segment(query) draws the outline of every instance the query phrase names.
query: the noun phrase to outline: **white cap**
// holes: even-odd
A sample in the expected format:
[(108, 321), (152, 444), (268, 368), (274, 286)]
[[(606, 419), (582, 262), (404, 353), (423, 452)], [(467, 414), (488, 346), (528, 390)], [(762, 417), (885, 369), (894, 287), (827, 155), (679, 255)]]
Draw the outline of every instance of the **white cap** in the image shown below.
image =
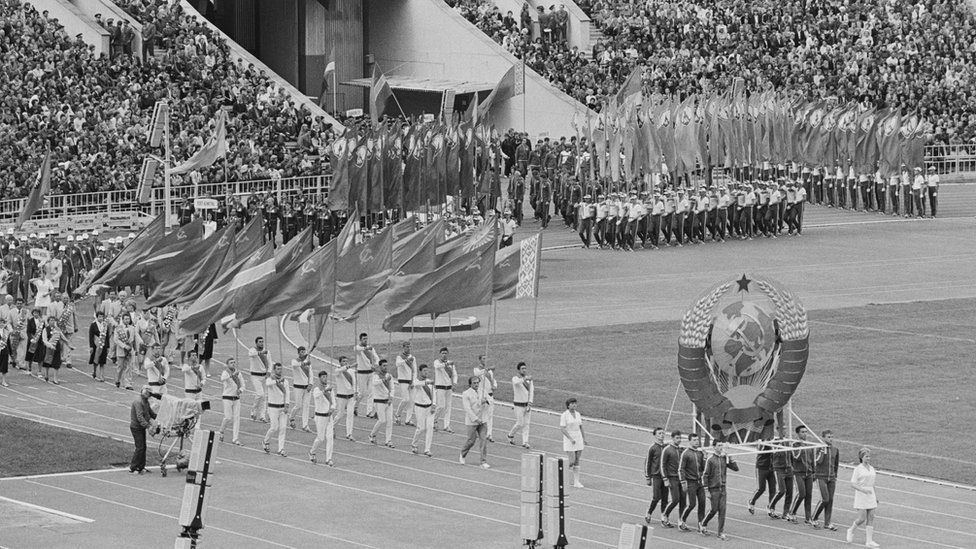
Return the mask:
[(32, 233), (28, 236), (31, 238), (36, 238), (39, 236), (35, 233)]
[(87, 240), (89, 239), (89, 235), (86, 233), (85, 233), (80, 236), (81, 240)]
[(63, 245), (62, 244), (59, 248), (59, 251), (66, 251), (67, 248)]
[(72, 242), (75, 240), (73, 235), (68, 235), (66, 239), (67, 242)]
[(13, 228), (9, 228), (8, 227), (7, 234), (14, 234), (14, 230)]
[(100, 233), (100, 231), (96, 229), (97, 230), (93, 230), (91, 233), (92, 236), (98, 236)]
[(136, 234), (134, 232), (130, 232), (129, 234), (128, 232), (127, 238), (135, 238)]
[(107, 250), (105, 249), (107, 248), (103, 245), (98, 247), (98, 250), (103, 251)]

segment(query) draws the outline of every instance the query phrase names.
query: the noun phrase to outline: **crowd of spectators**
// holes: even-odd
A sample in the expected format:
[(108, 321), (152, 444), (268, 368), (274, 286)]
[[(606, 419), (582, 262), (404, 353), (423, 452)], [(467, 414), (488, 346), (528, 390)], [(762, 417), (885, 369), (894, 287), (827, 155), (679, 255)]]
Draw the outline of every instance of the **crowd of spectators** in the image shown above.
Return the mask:
[(458, 11), (553, 84), (596, 110), (622, 83), (638, 63), (646, 66), (644, 85), (646, 93), (684, 94), (726, 90), (735, 77), (743, 77), (749, 90), (779, 89), (811, 99), (835, 96), (841, 103), (849, 101), (919, 113), (931, 123), (935, 142), (971, 142), (976, 140), (976, 15), (966, 0), (871, 0), (856, 2), (841, 0), (797, 0), (748, 2), (739, 0), (664, 1), (596, 0), (578, 3), (604, 36), (587, 52), (570, 46), (516, 14), (503, 14), (488, 0), (463, 0), (455, 6)]
[(172, 110), (171, 141), (174, 162), (182, 161), (198, 150), (211, 133), (217, 109), (229, 110), (227, 162), (220, 161), (210, 169), (175, 179), (173, 184), (267, 178), (323, 173), (322, 158), (333, 136), (330, 126), (293, 100), (262, 71), (231, 58), (227, 44), (204, 25), (182, 12), (180, 5), (161, 0), (124, 0), (117, 3), (143, 25), (143, 59), (133, 49), (131, 25), (103, 20), (111, 36), (110, 52), (99, 55), (78, 36), (70, 38), (58, 21), (17, 0), (0, 0), (0, 139), (0, 198), (24, 197), (47, 149), (53, 154), (52, 193), (105, 191), (136, 187), (142, 161), (148, 153), (163, 154), (148, 147), (146, 135), (156, 100), (169, 98)]

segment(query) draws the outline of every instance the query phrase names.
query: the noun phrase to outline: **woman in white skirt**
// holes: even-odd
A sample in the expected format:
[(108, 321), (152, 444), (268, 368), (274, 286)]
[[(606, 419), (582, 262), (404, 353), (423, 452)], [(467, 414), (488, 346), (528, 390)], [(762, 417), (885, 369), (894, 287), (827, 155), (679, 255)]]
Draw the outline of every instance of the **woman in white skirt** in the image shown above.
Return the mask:
[(855, 491), (853, 508), (859, 512), (859, 516), (847, 531), (847, 542), (852, 544), (854, 532), (859, 525), (864, 524), (866, 532), (866, 547), (876, 548), (880, 546), (873, 541), (874, 528), (873, 523), (875, 511), (878, 504), (874, 488), (876, 476), (876, 471), (870, 463), (870, 450), (866, 448), (861, 448), (858, 453), (859, 463), (853, 471), (851, 482)]
[(579, 474), (581, 454), (585, 447), (585, 437), (582, 426), (582, 418), (577, 409), (577, 398), (571, 398), (566, 401), (566, 410), (561, 415), (560, 426), (563, 437), (563, 447), (568, 456), (569, 467), (573, 470), (574, 484), (575, 488), (583, 488)]

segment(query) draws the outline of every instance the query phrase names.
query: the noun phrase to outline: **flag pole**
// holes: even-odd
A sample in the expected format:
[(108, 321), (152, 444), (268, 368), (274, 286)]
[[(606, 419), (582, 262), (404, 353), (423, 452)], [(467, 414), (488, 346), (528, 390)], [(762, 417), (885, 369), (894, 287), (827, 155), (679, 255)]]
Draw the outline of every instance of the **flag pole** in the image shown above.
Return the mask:
[(165, 136), (164, 143), (165, 143), (164, 156), (164, 230), (169, 227), (169, 216), (171, 205), (171, 175), (169, 171), (171, 164), (170, 129), (170, 115), (167, 101), (165, 110), (164, 131)]
[[(390, 91), (391, 95), (394, 99), (395, 102), (403, 117), (407, 118), (403, 109), (393, 90), (392, 86), (390, 86)], [(376, 66), (382, 73), (382, 69), (380, 67), (378, 62), (374, 62)]]
[[(337, 101), (337, 62), (336, 65), (333, 69), (333, 115), (337, 117), (339, 113)], [(335, 57), (334, 52), (335, 45), (333, 43), (333, 58)]]

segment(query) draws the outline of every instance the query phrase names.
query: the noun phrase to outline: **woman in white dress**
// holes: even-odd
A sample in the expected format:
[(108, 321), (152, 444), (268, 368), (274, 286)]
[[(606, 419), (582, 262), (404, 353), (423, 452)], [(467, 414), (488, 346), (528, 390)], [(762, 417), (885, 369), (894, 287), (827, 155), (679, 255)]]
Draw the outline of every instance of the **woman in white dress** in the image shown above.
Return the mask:
[(563, 447), (568, 456), (569, 466), (573, 472), (574, 481), (573, 485), (577, 488), (583, 488), (579, 475), (580, 459), (585, 446), (585, 437), (582, 426), (582, 418), (577, 409), (577, 398), (571, 398), (566, 401), (566, 410), (560, 416), (560, 426), (563, 437)]
[(866, 448), (861, 448), (858, 453), (859, 463), (854, 469), (851, 480), (852, 486), (855, 491), (853, 508), (859, 512), (859, 516), (847, 531), (847, 542), (852, 544), (854, 532), (859, 525), (864, 524), (866, 532), (866, 547), (876, 548), (880, 546), (873, 541), (874, 528), (873, 523), (874, 515), (878, 504), (874, 488), (876, 476), (876, 471), (870, 463), (870, 450)]

